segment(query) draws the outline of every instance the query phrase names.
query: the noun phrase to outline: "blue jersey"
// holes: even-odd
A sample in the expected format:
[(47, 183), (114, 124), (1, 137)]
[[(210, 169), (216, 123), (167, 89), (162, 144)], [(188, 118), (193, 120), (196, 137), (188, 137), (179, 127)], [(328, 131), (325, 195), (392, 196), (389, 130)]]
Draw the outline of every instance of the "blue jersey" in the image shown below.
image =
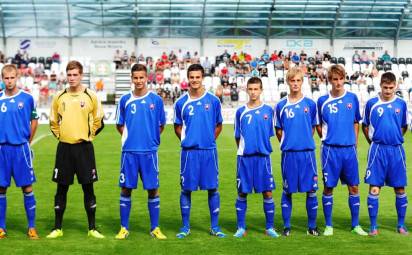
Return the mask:
[(367, 126), (369, 126), (369, 137), (372, 142), (380, 144), (391, 145), (401, 145), (404, 141), (402, 129), (408, 127), (408, 113), (406, 101), (398, 97), (386, 102), (380, 100), (379, 96), (377, 96), (368, 100), (365, 107), (362, 123)]
[(151, 92), (146, 93), (146, 95), (139, 97), (135, 97), (131, 91), (130, 93), (123, 95), (120, 100), (117, 111), (117, 119), (116, 124), (124, 127), (122, 138), (122, 151), (143, 152), (156, 151), (160, 143), (160, 126), (165, 126), (165, 114), (163, 101), (159, 96)]
[(286, 97), (277, 103), (276, 110), (275, 127), (283, 130), (280, 145), (282, 151), (296, 151), (313, 150), (315, 149), (315, 145), (313, 137), (313, 129), (318, 123), (318, 118), (316, 108), (316, 103), (311, 99), (305, 97), (294, 103), (289, 102), (288, 97)]
[(34, 119), (38, 119), (38, 115), (36, 109), (33, 97), (29, 94), (21, 90), (18, 93), (10, 97), (5, 95), (5, 91), (0, 92), (0, 126), (1, 124), (0, 133), (0, 144), (8, 143), (9, 144), (17, 145), (29, 142), (30, 137), (31, 133), (31, 121)]
[(333, 97), (329, 94), (319, 98), (317, 104), (320, 123), (322, 124), (322, 142), (329, 145), (346, 146), (356, 145), (356, 137), (354, 127), (354, 123), (358, 123), (361, 119), (359, 107), (359, 102), (357, 96), (353, 93), (349, 92), (345, 92), (341, 97)]
[(273, 125), (273, 117), (274, 113), (272, 108), (268, 105), (265, 104), (253, 109), (248, 108), (247, 105), (241, 107), (236, 111), (235, 124), (234, 128), (235, 130), (235, 138), (240, 139), (237, 154), (241, 156), (246, 155), (252, 155), (256, 154), (269, 155), (272, 151), (270, 140), (270, 137), (274, 136)]
[(187, 149), (212, 149), (216, 148), (215, 135), (215, 129), (217, 125), (223, 122), (220, 100), (216, 96), (206, 91), (203, 96), (195, 99), (190, 98), (189, 93), (186, 93), (177, 100), (174, 106), (174, 125), (182, 125), (181, 142), (181, 147)]

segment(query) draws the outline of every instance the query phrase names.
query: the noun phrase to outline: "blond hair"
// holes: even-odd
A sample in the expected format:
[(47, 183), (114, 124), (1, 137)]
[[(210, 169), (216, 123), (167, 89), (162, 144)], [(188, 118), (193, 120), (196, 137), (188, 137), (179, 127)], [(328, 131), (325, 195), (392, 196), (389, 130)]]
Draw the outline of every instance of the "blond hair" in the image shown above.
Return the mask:
[(2, 76), (4, 76), (4, 73), (12, 71), (15, 71), (15, 74), (18, 75), (18, 70), (16, 66), (12, 64), (8, 64), (4, 65), (4, 66), (1, 71)]
[(292, 69), (291, 67), (287, 73), (286, 78), (288, 84), (289, 84), (289, 80), (297, 76), (303, 81), (304, 74), (302, 70), (301, 69), (297, 67), (293, 67)]

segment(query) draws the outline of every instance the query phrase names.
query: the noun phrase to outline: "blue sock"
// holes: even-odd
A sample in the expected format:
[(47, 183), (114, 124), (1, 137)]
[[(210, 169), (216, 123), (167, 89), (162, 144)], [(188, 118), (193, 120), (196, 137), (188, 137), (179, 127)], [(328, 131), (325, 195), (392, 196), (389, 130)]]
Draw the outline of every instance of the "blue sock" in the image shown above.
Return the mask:
[(353, 195), (349, 194), (348, 202), (351, 213), (351, 222), (352, 228), (353, 228), (359, 225), (359, 218), (360, 202), (360, 198), (359, 194), (357, 194)]
[(379, 195), (377, 195), (369, 194), (367, 200), (368, 209), (370, 221), (370, 225), (371, 229), (373, 228), (377, 228), (377, 218), (379, 206)]
[(265, 215), (266, 221), (266, 229), (274, 228), (274, 221), (275, 205), (272, 197), (267, 199), (264, 199), (263, 203), (263, 207)]
[(183, 190), (181, 192), (180, 199), (180, 203), (182, 220), (183, 226), (189, 229), (190, 229), (190, 219), (191, 201), (191, 191), (187, 191)]
[(33, 192), (29, 192), (31, 193), (24, 193), (24, 205), (28, 222), (28, 226), (29, 228), (33, 228), (35, 227), (36, 209), (36, 202), (35, 197)]
[(332, 221), (333, 200), (333, 195), (326, 195), (324, 193), (322, 197), (323, 211), (325, 219), (325, 225), (328, 226), (332, 227), (333, 226)]
[(408, 202), (407, 197), (405, 193), (401, 194), (396, 194), (396, 207), (398, 218), (398, 226), (403, 226), (404, 224), (407, 207)]
[(218, 191), (214, 190), (208, 192), (208, 201), (210, 214), (211, 224), (211, 228), (213, 229), (217, 227), (218, 227), (218, 223), (220, 207), (220, 196)]
[(131, 208), (131, 197), (129, 196), (124, 196), (122, 193), (120, 196), (120, 216), (121, 226), (127, 229), (129, 229), (129, 220)]
[(306, 206), (308, 221), (308, 228), (312, 229), (317, 227), (316, 221), (317, 219), (317, 215), (318, 203), (316, 193), (312, 192), (314, 193), (307, 193), (306, 202)]
[(284, 228), (289, 228), (291, 227), (290, 218), (291, 220), (292, 204), (292, 194), (288, 194), (284, 192), (282, 192), (281, 203), (282, 212), (282, 216), (284, 224)]
[(247, 208), (247, 198), (241, 197), (239, 196), (236, 201), (235, 208), (236, 206), (237, 220), (237, 227), (240, 228), (246, 229), (246, 222), (245, 220)]
[(6, 194), (0, 194), (0, 228), (6, 229), (6, 213), (7, 203)]
[(157, 227), (159, 226), (159, 222), (160, 206), (160, 200), (159, 196), (156, 196), (156, 197), (148, 199), (148, 207), (150, 218), (151, 227), (151, 231)]

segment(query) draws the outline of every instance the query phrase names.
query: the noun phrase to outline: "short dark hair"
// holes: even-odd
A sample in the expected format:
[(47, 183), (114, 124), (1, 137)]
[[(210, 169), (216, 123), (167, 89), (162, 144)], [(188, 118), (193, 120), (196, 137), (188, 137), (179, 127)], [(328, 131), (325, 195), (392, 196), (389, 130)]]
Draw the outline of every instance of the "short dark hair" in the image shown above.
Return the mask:
[(260, 84), (260, 89), (263, 89), (263, 85), (262, 80), (258, 77), (251, 77), (247, 82), (247, 87), (251, 84)]
[(145, 65), (141, 64), (134, 64), (131, 69), (131, 75), (133, 75), (133, 72), (140, 71), (142, 71), (146, 73), (147, 76), (147, 69)]
[(79, 70), (79, 74), (83, 74), (83, 68), (82, 64), (79, 61), (73, 60), (69, 62), (66, 67), (66, 72), (69, 72), (67, 71), (77, 69)]
[(203, 78), (205, 72), (203, 67), (199, 64), (193, 64), (191, 65), (190, 65), (187, 71), (187, 78), (189, 78), (189, 73), (193, 71), (201, 71), (202, 75)]
[(382, 74), (380, 84), (381, 85), (385, 83), (386, 84), (392, 83), (396, 83), (396, 76), (391, 72), (384, 72), (386, 73)]

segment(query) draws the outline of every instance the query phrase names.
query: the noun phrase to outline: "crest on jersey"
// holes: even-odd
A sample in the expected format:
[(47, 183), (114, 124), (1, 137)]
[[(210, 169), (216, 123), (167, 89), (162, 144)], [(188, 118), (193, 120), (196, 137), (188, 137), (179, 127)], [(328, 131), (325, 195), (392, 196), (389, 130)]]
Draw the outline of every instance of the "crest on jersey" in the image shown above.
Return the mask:
[(347, 103), (347, 109), (350, 109), (348, 110), (352, 109), (352, 103)]
[(80, 101), (80, 105), (82, 109), (85, 105), (85, 101)]
[(399, 114), (401, 110), (398, 108), (396, 108), (395, 111), (396, 114)]
[(266, 120), (270, 117), (266, 114), (264, 114), (263, 118)]
[(309, 112), (309, 108), (308, 107), (304, 107), (304, 112), (307, 113)]
[(205, 104), (205, 106), (204, 106), (206, 110), (209, 110), (210, 106), (210, 104)]
[(152, 110), (156, 107), (155, 106), (152, 102), (149, 107), (150, 107), (151, 111)]
[(18, 105), (18, 109), (22, 109), (24, 106), (23, 102), (19, 102)]

